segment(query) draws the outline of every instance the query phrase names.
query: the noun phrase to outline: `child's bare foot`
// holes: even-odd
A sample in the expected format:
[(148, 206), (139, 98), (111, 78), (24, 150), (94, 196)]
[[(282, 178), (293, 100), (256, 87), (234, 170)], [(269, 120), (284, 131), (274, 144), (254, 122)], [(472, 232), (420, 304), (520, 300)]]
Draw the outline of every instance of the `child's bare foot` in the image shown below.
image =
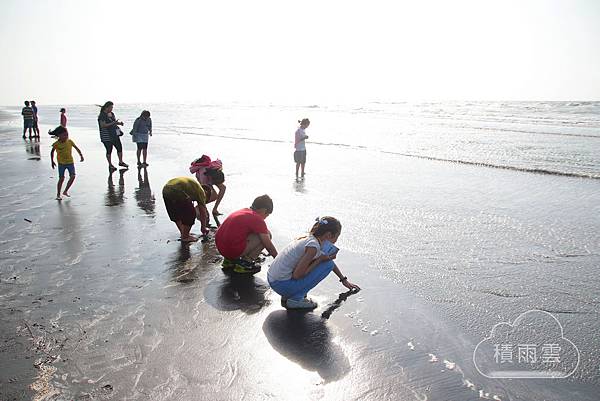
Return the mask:
[(194, 242), (198, 241), (198, 238), (192, 235), (188, 235), (187, 237), (183, 237), (181, 238), (181, 242)]
[(67, 193), (67, 191), (64, 191), (63, 194), (63, 196), (70, 197), (70, 194)]
[(56, 198), (54, 199), (56, 200), (60, 200), (58, 201), (62, 200), (62, 196), (61, 198), (60, 194), (57, 194)]

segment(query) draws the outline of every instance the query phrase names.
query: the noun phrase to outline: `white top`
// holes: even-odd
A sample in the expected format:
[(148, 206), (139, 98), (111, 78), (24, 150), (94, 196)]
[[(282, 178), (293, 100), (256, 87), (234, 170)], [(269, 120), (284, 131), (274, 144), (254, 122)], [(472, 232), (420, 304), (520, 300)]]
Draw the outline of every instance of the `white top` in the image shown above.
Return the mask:
[(298, 128), (295, 134), (295, 150), (298, 151), (306, 151), (305, 140), (307, 137), (303, 128)]
[(297, 264), (305, 253), (305, 248), (310, 247), (317, 249), (317, 253), (313, 260), (319, 257), (322, 253), (320, 245), (317, 239), (313, 235), (296, 240), (289, 244), (281, 251), (278, 254), (273, 261), (268, 271), (267, 277), (269, 282), (288, 280), (292, 278), (293, 271)]

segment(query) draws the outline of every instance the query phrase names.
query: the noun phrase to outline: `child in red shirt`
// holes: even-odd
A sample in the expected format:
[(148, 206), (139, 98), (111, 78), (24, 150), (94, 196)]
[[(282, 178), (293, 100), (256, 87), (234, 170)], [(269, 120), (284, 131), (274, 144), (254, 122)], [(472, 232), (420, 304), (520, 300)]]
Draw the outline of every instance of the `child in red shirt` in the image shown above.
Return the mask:
[(239, 273), (255, 273), (260, 271), (260, 265), (255, 262), (264, 248), (272, 257), (277, 256), (277, 251), (271, 241), (271, 235), (264, 220), (273, 212), (273, 203), (269, 195), (261, 195), (254, 200), (251, 207), (239, 210), (231, 214), (225, 219), (216, 232), (215, 241), (217, 248), (224, 258), (223, 265), (224, 270), (232, 270)]

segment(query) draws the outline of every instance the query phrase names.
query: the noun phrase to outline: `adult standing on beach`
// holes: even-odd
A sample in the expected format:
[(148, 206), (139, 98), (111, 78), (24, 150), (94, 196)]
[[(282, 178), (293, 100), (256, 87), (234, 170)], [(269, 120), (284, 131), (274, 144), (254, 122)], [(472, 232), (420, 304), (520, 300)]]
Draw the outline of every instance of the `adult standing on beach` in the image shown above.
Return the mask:
[(298, 174), (300, 168), (301, 171), (301, 178), (304, 178), (305, 172), (304, 172), (306, 160), (306, 150), (305, 141), (308, 137), (305, 132), (305, 130), (310, 124), (309, 118), (305, 118), (297, 122), (301, 124), (300, 125), (295, 134), (295, 140), (294, 144), (295, 148), (294, 156), (294, 160), (296, 164), (296, 179), (298, 179)]
[[(145, 109), (135, 121), (131, 133), (133, 142), (137, 143), (137, 165), (139, 168), (148, 166), (147, 159), (147, 151), (149, 136), (152, 136), (152, 121), (150, 117), (150, 112)], [(143, 154), (143, 162), (140, 161), (140, 155)]]
[(31, 100), (31, 107), (33, 111), (33, 130), (35, 135), (34, 136), (38, 138), (39, 138), (38, 116), (38, 109), (34, 100)]
[(33, 110), (30, 106), (30, 102), (25, 100), (24, 104), (26, 105), (22, 109), (22, 114), (24, 122), (23, 136), (22, 137), (24, 140), (26, 137), (26, 131), (29, 130), (29, 139), (33, 138), (32, 137), (33, 121)]
[(61, 126), (66, 128), (67, 124), (67, 119), (66, 112), (65, 108), (61, 108), (60, 111), (60, 126)]
[(108, 100), (101, 108), (100, 113), (98, 116), (98, 121), (101, 141), (106, 149), (106, 157), (109, 164), (109, 170), (112, 171), (116, 170), (111, 161), (112, 148), (114, 147), (117, 151), (119, 162), (119, 166), (126, 168), (128, 168), (127, 164), (123, 162), (122, 145), (117, 130), (118, 126), (123, 124), (123, 122), (116, 119), (112, 111), (114, 103)]

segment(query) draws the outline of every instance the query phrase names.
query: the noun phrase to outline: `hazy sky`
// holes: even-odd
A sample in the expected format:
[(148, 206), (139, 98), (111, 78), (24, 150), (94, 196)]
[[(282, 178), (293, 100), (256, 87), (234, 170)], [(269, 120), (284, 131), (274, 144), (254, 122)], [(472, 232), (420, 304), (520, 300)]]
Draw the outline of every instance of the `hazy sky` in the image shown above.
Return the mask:
[(19, 105), (25, 98), (53, 104), (100, 103), (108, 99), (120, 102), (201, 101), (227, 101), (288, 102), (306, 104), (348, 101), (444, 99), (600, 100), (600, 0), (493, 1), (375, 1), (286, 0), (268, 1), (132, 1), (0, 0), (0, 105)]

